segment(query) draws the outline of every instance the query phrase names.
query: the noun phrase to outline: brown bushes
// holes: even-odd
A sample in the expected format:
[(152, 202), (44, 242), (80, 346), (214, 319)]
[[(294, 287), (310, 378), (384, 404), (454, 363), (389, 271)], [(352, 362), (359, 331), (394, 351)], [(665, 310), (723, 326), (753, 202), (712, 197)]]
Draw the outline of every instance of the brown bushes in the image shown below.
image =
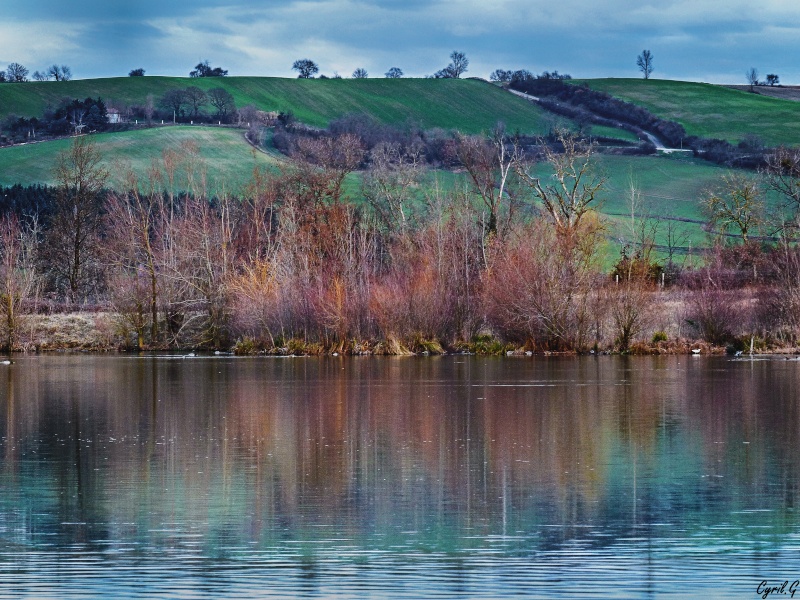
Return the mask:
[[(229, 347), (239, 339), (241, 351), (397, 353), (409, 350), (439, 352), (444, 348), (501, 353), (520, 346), (542, 351), (633, 350), (685, 348), (681, 336), (688, 330), (712, 344), (737, 344), (751, 334), (793, 344), (800, 331), (800, 257), (790, 245), (768, 254), (752, 243), (714, 249), (701, 269), (687, 270), (666, 293), (652, 280), (659, 270), (648, 255), (620, 259), (611, 278), (597, 263), (603, 236), (602, 224), (590, 204), (603, 181), (595, 180), (586, 198), (553, 195), (548, 209), (536, 218), (532, 205), (524, 221), (512, 210), (506, 193), (498, 193), (507, 164), (500, 162), (500, 176), (490, 160), (472, 186), (459, 193), (419, 190), (414, 156), (386, 147), (367, 186), (373, 210), (346, 202), (343, 179), (364, 152), (355, 142), (340, 157), (327, 142), (304, 148), (321, 166), (305, 162), (276, 175), (257, 171), (243, 198), (208, 198), (204, 186), (204, 168), (195, 147), (166, 153), (144, 184), (131, 180), (128, 193), (108, 194), (92, 243), (78, 252), (81, 263), (75, 287), (61, 283), (62, 299), (74, 299), (90, 290), (105, 290), (99, 299), (115, 312), (122, 345), (139, 347), (182, 346)], [(16, 320), (38, 279), (14, 279), (39, 274), (29, 267), (41, 240), (53, 235), (21, 231), (18, 223), (4, 222), (0, 238), (4, 289), (0, 291), (6, 346), (15, 346)], [(181, 180), (192, 193), (178, 196), (170, 192)], [(63, 265), (52, 265), (51, 281), (63, 270)], [(653, 324), (666, 333), (653, 342)], [(498, 226), (486, 226), (494, 209)], [(93, 206), (91, 225), (100, 213)]]
[(586, 348), (596, 299), (597, 272), (592, 268), (596, 245), (596, 232), (584, 228), (569, 236), (561, 235), (544, 220), (537, 220), (530, 225), (520, 228), (512, 240), (497, 249), (493, 263), (487, 275), (487, 310), (490, 323), (508, 339), (531, 344), (535, 347), (550, 350), (580, 350)]

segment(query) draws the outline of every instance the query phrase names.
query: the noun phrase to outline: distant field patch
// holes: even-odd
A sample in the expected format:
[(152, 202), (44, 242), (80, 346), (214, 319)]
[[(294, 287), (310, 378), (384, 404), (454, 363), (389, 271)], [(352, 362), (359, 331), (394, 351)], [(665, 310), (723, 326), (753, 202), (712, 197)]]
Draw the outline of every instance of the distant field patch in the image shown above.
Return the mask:
[[(275, 165), (276, 158), (254, 150), (244, 139), (242, 130), (235, 129), (193, 126), (175, 126), (93, 136), (105, 163), (111, 170), (109, 186), (117, 188), (125, 187), (124, 174), (130, 167), (141, 181), (145, 179), (153, 160), (159, 160), (165, 149), (180, 149), (182, 144), (191, 143), (196, 144), (201, 168), (205, 170), (209, 193), (239, 193), (250, 178), (254, 166), (267, 167)], [(27, 145), (0, 148), (0, 185), (43, 183), (54, 184), (52, 169), (58, 153), (69, 147), (70, 141), (66, 139)], [(179, 178), (175, 185), (179, 189), (186, 189), (187, 181)]]
[(685, 127), (688, 135), (725, 139), (736, 144), (749, 134), (758, 136), (768, 146), (786, 145), (795, 146), (800, 144), (800, 103), (792, 100), (775, 98), (721, 86), (708, 84), (651, 79), (592, 79), (574, 81), (587, 84), (592, 88), (644, 107), (663, 119), (678, 121)]

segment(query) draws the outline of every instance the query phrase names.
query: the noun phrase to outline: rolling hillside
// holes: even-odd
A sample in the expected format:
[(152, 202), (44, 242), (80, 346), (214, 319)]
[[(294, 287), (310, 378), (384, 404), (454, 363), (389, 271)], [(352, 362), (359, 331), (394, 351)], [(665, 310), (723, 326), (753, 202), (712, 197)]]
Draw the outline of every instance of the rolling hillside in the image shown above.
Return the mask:
[(659, 117), (681, 123), (689, 135), (727, 140), (735, 144), (749, 134), (757, 135), (767, 146), (787, 145), (792, 146), (800, 145), (800, 103), (792, 100), (774, 98), (721, 86), (708, 84), (651, 79), (594, 79), (590, 80), (574, 80), (573, 83), (586, 83), (593, 89), (606, 92), (621, 99), (643, 106)]
[[(147, 77), (5, 85), (0, 86), (0, 111), (32, 115), (66, 95), (70, 97), (101, 96), (116, 104), (144, 102), (148, 94), (161, 95), (168, 89), (196, 84), (207, 89), (222, 85), (235, 96), (237, 105), (256, 104), (261, 110), (292, 111), (302, 121), (319, 127), (347, 113), (364, 113), (384, 123), (402, 125), (410, 120), (425, 128), (454, 128), (466, 132), (486, 131), (502, 119), (509, 128), (531, 133), (545, 132), (557, 119), (534, 105), (487, 83), (473, 80), (368, 79), (364, 80), (304, 80), (265, 78), (228, 78), (198, 79)], [(652, 80), (592, 80), (589, 85), (645, 106), (663, 117), (681, 121), (692, 134), (736, 140), (750, 132), (759, 135), (768, 144), (787, 143), (800, 133), (800, 103), (777, 100), (716, 86)], [(693, 247), (709, 242), (700, 225), (699, 201), (705, 189), (716, 182), (726, 170), (702, 161), (678, 157), (637, 157), (601, 156), (597, 162), (608, 178), (603, 209), (613, 238), (626, 238), (629, 188), (632, 179), (643, 197), (639, 213), (679, 222)], [(284, 158), (255, 151), (244, 139), (242, 130), (201, 126), (172, 126), (168, 127), (96, 135), (96, 142), (112, 172), (111, 187), (124, 186), (123, 173), (128, 166), (144, 179), (152, 161), (159, 158), (165, 149), (175, 149), (188, 142), (195, 143), (206, 169), (209, 193), (239, 193), (249, 180), (254, 166), (269, 167)], [(56, 155), (69, 144), (69, 139), (0, 149), (0, 185), (53, 183), (52, 170)], [(354, 173), (345, 185), (353, 198), (359, 196), (360, 176)], [(459, 173), (440, 173), (449, 185), (461, 185)], [(546, 168), (540, 164), (541, 175), (546, 176)], [(176, 187), (186, 189), (179, 180)]]
[(150, 93), (157, 101), (167, 90), (195, 86), (205, 90), (221, 86), (232, 94), (238, 107), (251, 104), (264, 111), (293, 112), (300, 121), (313, 126), (324, 127), (332, 120), (350, 113), (365, 114), (384, 124), (401, 125), (411, 122), (425, 128), (457, 129), (465, 133), (487, 131), (501, 121), (510, 129), (533, 135), (545, 132), (547, 123), (542, 110), (530, 102), (513, 96), (495, 86), (478, 80), (432, 79), (314, 79), (310, 80), (254, 77), (188, 78), (154, 77), (125, 77), (119, 78), (0, 85), (0, 121), (11, 114), (28, 117), (40, 116), (48, 105), (57, 105), (64, 97), (73, 98), (100, 97), (113, 106), (143, 105)]

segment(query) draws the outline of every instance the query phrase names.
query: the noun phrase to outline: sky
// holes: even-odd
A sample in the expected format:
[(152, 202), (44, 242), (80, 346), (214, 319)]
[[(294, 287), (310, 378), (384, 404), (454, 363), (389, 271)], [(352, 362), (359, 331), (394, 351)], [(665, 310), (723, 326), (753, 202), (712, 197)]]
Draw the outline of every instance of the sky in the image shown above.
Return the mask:
[(744, 85), (746, 71), (756, 67), (762, 79), (771, 72), (779, 75), (782, 84), (800, 84), (800, 3), (796, 0), (654, 0), (191, 0), (0, 0), (0, 70), (13, 61), (25, 65), (31, 73), (55, 63), (69, 65), (75, 79), (126, 76), (131, 69), (144, 68), (147, 75), (187, 76), (196, 64), (207, 59), (212, 67), (227, 69), (230, 75), (295, 77), (291, 67), (295, 59), (308, 58), (319, 64), (320, 74), (349, 77), (356, 68), (365, 68), (371, 77), (382, 77), (390, 67), (399, 67), (409, 77), (424, 77), (448, 65), (450, 52), (463, 51), (471, 62), (466, 76), (488, 77), (494, 69), (556, 70), (579, 78), (640, 77), (635, 58), (646, 48), (652, 52), (655, 78)]

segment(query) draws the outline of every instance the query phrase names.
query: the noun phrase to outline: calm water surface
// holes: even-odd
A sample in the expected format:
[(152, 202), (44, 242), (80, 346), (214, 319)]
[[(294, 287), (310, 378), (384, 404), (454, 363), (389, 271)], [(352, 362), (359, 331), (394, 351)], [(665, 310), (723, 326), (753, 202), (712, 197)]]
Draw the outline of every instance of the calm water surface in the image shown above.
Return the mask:
[(773, 584), (800, 579), (800, 514), (795, 510), (800, 472), (800, 362), (778, 359), (747, 361), (718, 358), (323, 358), (145, 357), (69, 355), (20, 358), (0, 371), (0, 598), (177, 597), (451, 598), (709, 596), (755, 598), (761, 580)]

